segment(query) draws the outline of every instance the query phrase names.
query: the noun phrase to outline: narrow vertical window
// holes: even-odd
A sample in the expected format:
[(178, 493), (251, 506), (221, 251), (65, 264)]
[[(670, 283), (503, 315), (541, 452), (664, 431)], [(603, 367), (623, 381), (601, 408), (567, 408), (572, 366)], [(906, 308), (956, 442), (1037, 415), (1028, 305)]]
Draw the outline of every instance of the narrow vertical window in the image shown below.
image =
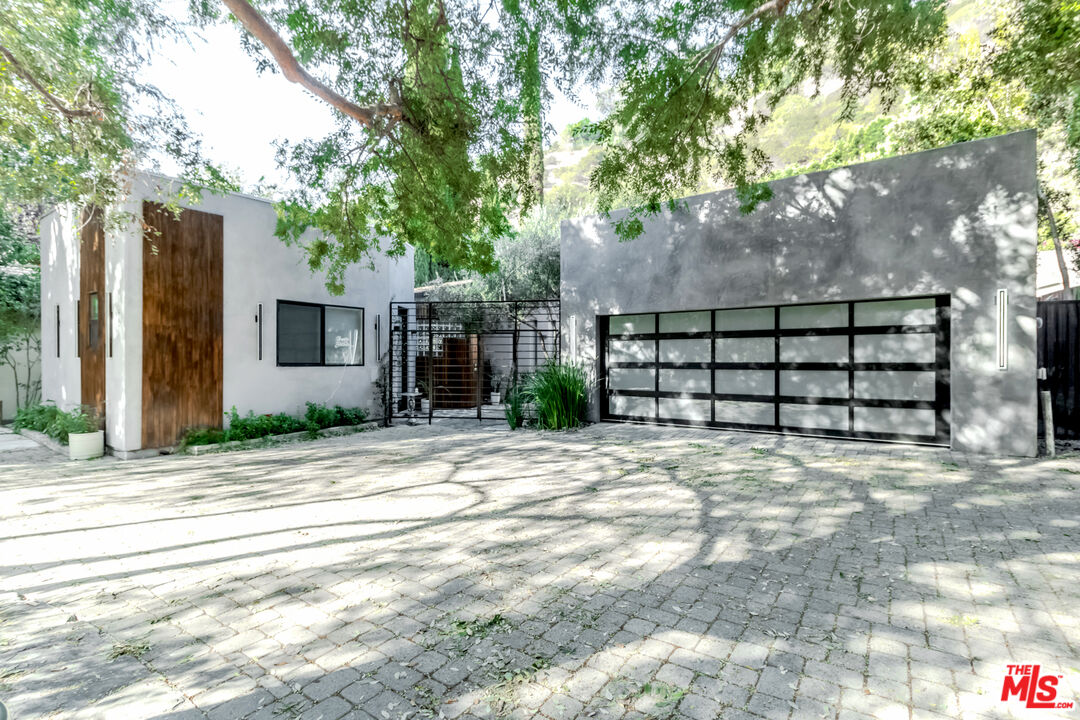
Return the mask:
[(99, 298), (98, 293), (89, 293), (88, 341), (88, 347), (92, 350), (96, 350), (98, 346), (100, 338), (100, 317)]

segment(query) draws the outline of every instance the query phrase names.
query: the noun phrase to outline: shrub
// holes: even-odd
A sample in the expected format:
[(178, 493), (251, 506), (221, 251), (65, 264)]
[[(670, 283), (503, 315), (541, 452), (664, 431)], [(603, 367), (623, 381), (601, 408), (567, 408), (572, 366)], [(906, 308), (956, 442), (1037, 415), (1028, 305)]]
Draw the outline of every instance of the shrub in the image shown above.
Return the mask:
[(57, 414), (61, 412), (54, 404), (40, 404), (18, 409), (15, 416), (12, 426), (14, 430), (28, 429), (43, 432), (53, 421)]
[(219, 428), (191, 428), (184, 435), (181, 446), (192, 446), (216, 444), (226, 441), (227, 436), (226, 431)]
[(228, 439), (233, 440), (253, 439), (259, 437), (266, 435), (265, 428), (260, 427), (260, 419), (254, 416), (253, 412), (249, 411), (247, 417), (241, 417), (234, 406), (230, 409), (229, 416), (229, 425), (227, 433)]
[(335, 425), (336, 415), (335, 410), (318, 403), (307, 402), (306, 407), (305, 418), (308, 428), (324, 429)]
[(536, 424), (543, 429), (555, 430), (576, 427), (584, 423), (587, 415), (589, 385), (585, 370), (579, 365), (552, 363), (545, 366), (529, 377), (525, 387), (526, 398), (534, 407)]
[(299, 418), (283, 413), (272, 415), (256, 415), (250, 410), (246, 416), (241, 416), (234, 406), (228, 413), (229, 425), (227, 430), (215, 428), (191, 428), (185, 433), (181, 445), (186, 446), (215, 444), (228, 441), (254, 439), (303, 431), (307, 431), (310, 437), (317, 437), (319, 430), (334, 426), (362, 424), (368, 414), (362, 409), (337, 406), (330, 408), (320, 404), (307, 402), (304, 418)]
[(335, 418), (335, 425), (340, 426), (358, 425), (363, 423), (367, 420), (367, 415), (366, 411), (360, 408), (344, 408), (340, 406), (334, 406)]
[(284, 413), (279, 413), (268, 418), (269, 422), (270, 434), (276, 435), (292, 433), (300, 431), (304, 429), (304, 423), (297, 418)]
[(14, 430), (27, 429), (42, 432), (64, 444), (68, 443), (68, 434), (94, 432), (100, 429), (97, 418), (80, 407), (70, 411), (64, 411), (51, 404), (44, 404), (18, 409), (13, 424)]
[(520, 383), (511, 385), (507, 391), (504, 406), (504, 412), (509, 426), (512, 431), (524, 425), (524, 408), (526, 400), (526, 394), (525, 387)]
[(45, 432), (62, 443), (67, 444), (69, 434), (87, 433), (99, 431), (99, 424), (95, 416), (85, 412), (80, 407), (71, 411), (57, 413), (54, 419)]

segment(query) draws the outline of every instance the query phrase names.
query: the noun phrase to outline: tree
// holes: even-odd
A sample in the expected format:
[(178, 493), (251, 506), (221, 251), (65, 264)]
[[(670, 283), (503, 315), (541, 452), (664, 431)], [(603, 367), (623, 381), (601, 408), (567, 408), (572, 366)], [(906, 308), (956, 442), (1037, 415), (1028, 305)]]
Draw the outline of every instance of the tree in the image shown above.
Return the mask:
[(774, 178), (827, 169), (858, 162), (914, 152), (1001, 134), (1029, 127), (1035, 122), (1027, 108), (1027, 92), (1021, 83), (995, 73), (989, 48), (983, 46), (976, 31), (952, 37), (950, 41), (921, 56), (901, 71), (900, 76), (906, 93), (888, 114), (877, 114), (861, 124), (848, 128), (827, 152), (806, 163), (784, 167), (769, 177)]
[[(337, 114), (338, 128), (324, 139), (283, 142), (278, 159), (293, 172), (298, 188), (278, 204), (278, 236), (295, 244), (308, 227), (320, 230), (319, 239), (304, 245), (311, 268), (327, 272), (329, 289), (341, 293), (345, 266), (368, 261), (377, 249), (394, 256), (411, 244), (454, 266), (488, 273), (495, 267), (494, 244), (512, 234), (512, 221), (542, 199), (544, 114), (550, 84), (571, 95), (580, 82), (618, 87), (610, 114), (587, 131), (603, 143), (603, 156), (590, 179), (602, 213), (629, 202), (632, 212), (616, 226), (625, 238), (640, 232), (642, 218), (709, 177), (734, 183), (748, 201), (765, 197), (768, 162), (752, 141), (779, 102), (832, 72), (842, 82), (843, 112), (850, 113), (859, 98), (876, 91), (886, 103), (897, 95), (899, 67), (941, 41), (946, 0), (685, 0), (660, 3), (629, 0), (376, 0), (360, 3), (333, 0), (192, 0), (195, 22), (235, 18), (246, 45), (264, 69), (279, 71), (326, 102)], [(154, 39), (192, 32), (192, 27), (166, 17), (151, 0), (11, 0), (0, 14), (0, 44), (6, 53), (0, 75), (5, 111), (0, 127), (6, 187), (28, 195), (106, 204), (122, 190), (116, 178), (148, 155), (156, 140), (180, 160), (194, 180), (213, 187), (228, 186), (228, 179), (202, 163), (196, 141), (166, 99), (136, 80)], [(144, 116), (136, 113), (135, 97), (150, 98), (159, 105)]]
[[(1039, 165), (1040, 247), (1053, 248), (1067, 289), (1068, 283), (1061, 238), (1077, 232), (1076, 216), (1080, 203), (1080, 166), (1075, 164), (1079, 148), (1071, 137), (1069, 109), (1068, 83), (1054, 83), (1058, 93), (1038, 89), (1045, 84), (1032, 80), (1025, 72), (1006, 70), (1019, 67), (1017, 53), (1024, 56), (1013, 43), (1030, 43), (1032, 6), (1046, 6), (1041, 0), (1015, 0), (992, 30), (990, 42), (983, 42), (977, 30), (953, 37), (947, 43), (908, 67), (903, 76), (908, 93), (895, 114), (881, 116), (847, 131), (829, 152), (806, 164), (783, 168), (774, 178), (833, 168), (852, 163), (924, 150), (1033, 127), (1039, 128)], [(1053, 58), (1058, 41), (1040, 44), (1041, 49)], [(1014, 29), (1023, 22), (1027, 18), (1027, 31), (1017, 34)], [(1045, 71), (1057, 78), (1063, 69), (1046, 67)], [(1054, 34), (1075, 47), (1067, 32)]]
[(1076, 174), (1080, 177), (1080, 50), (1080, 4), (1075, 0), (1016, 0), (994, 32), (1001, 49), (991, 60), (994, 71), (1023, 84), (1029, 96), (1027, 106), (1031, 114), (1037, 118), (1042, 126), (1057, 125), (1063, 127), (1067, 145), (1071, 151)]
[(338, 129), (326, 139), (283, 143), (279, 157), (300, 183), (279, 205), (278, 234), (288, 242), (298, 242), (303, 231), (313, 227), (321, 231), (319, 239), (304, 245), (312, 269), (326, 271), (330, 290), (341, 293), (344, 270), (349, 264), (368, 261), (375, 250), (399, 256), (409, 244), (455, 267), (487, 272), (495, 268), (494, 241), (511, 236), (511, 216), (536, 204), (542, 195), (542, 105), (546, 94), (541, 58), (555, 56), (552, 23), (538, 3), (511, 0), (498, 4), (428, 0), (382, 0), (360, 4), (326, 0), (285, 0), (260, 3), (257, 9), (245, 0), (222, 0), (243, 28), (247, 45), (265, 68), (274, 68), (327, 102), (338, 114)]
[(35, 370), (40, 364), (40, 268), (39, 249), (37, 243), (30, 239), (8, 214), (0, 210), (0, 364), (10, 368), (14, 376), (17, 407), (27, 407), (37, 401), (40, 388), (40, 380), (35, 380)]
[(6, 0), (0, 11), (0, 195), (6, 204), (70, 202), (109, 208), (124, 192), (124, 175), (158, 151), (177, 160), (187, 183), (182, 192), (197, 193), (197, 187), (232, 189), (236, 184), (202, 157), (199, 143), (175, 105), (155, 88), (137, 79), (157, 40), (184, 36), (191, 29), (163, 14), (154, 0)]
[[(629, 201), (635, 210), (618, 228), (628, 237), (640, 230), (640, 217), (696, 184), (706, 171), (728, 178), (749, 194), (765, 171), (762, 159), (748, 141), (768, 120), (768, 109), (807, 82), (819, 81), (828, 66), (843, 79), (846, 108), (870, 91), (895, 92), (895, 65), (941, 39), (945, 0), (719, 0), (663, 3), (605, 0), (505, 0), (499, 4), (469, 0), (378, 0), (363, 4), (328, 0), (267, 0), (256, 7), (246, 0), (221, 0), (245, 30), (247, 45), (266, 68), (278, 69), (339, 111), (338, 131), (323, 140), (286, 144), (280, 156), (302, 186), (280, 205), (278, 234), (294, 243), (311, 226), (323, 231), (322, 238), (306, 247), (312, 269), (327, 271), (331, 290), (340, 291), (345, 266), (365, 260), (376, 249), (399, 255), (408, 243), (455, 267), (490, 273), (495, 268), (494, 243), (511, 235), (511, 218), (525, 214), (542, 195), (542, 166), (536, 162), (548, 81), (568, 93), (581, 81), (601, 85), (614, 78), (620, 92), (613, 113), (587, 130), (604, 140), (604, 157), (591, 179), (602, 212)], [(764, 95), (764, 110), (743, 111)]]
[(580, 193), (568, 192), (558, 188), (550, 193), (545, 204), (534, 208), (528, 216), (522, 219), (513, 235), (499, 240), (495, 244), (494, 253), (497, 264), (496, 270), (485, 274), (471, 272), (462, 277), (472, 282), (436, 287), (428, 296), (433, 300), (532, 300), (560, 297), (560, 221), (586, 211)]
[(591, 178), (601, 212), (627, 202), (631, 210), (614, 225), (618, 235), (626, 240), (641, 233), (643, 218), (660, 212), (664, 203), (695, 189), (704, 178), (736, 186), (747, 210), (770, 195), (762, 181), (769, 173), (769, 160), (755, 144), (755, 135), (766, 126), (779, 101), (810, 86), (816, 92), (827, 75), (841, 82), (842, 117), (852, 114), (861, 98), (876, 92), (886, 106), (898, 96), (900, 69), (941, 42), (945, 29), (945, 0), (910, 0), (887, 2), (876, 0), (722, 0), (709, 2), (637, 3), (613, 5), (593, 34), (597, 38), (594, 68), (608, 68), (607, 58), (616, 58), (611, 69), (621, 94), (613, 113), (589, 130), (603, 139), (605, 155)]

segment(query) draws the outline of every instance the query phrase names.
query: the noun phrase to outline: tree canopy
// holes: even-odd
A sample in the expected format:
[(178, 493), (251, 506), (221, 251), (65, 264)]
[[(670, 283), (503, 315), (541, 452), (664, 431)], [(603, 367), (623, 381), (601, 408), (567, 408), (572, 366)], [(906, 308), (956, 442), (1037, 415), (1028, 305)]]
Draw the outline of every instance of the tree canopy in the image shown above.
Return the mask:
[(244, 29), (247, 45), (266, 68), (276, 68), (339, 110), (339, 128), (327, 138), (286, 144), (279, 155), (301, 184), (280, 206), (279, 235), (294, 241), (310, 226), (324, 231), (321, 239), (307, 246), (311, 267), (327, 271), (332, 289), (340, 291), (344, 267), (364, 260), (375, 247), (395, 255), (409, 243), (454, 266), (487, 273), (495, 268), (494, 242), (512, 235), (511, 220), (537, 201), (541, 185), (536, 153), (549, 84), (572, 94), (580, 83), (614, 83), (620, 92), (613, 113), (582, 130), (603, 141), (604, 155), (591, 180), (601, 212), (626, 203), (634, 209), (619, 228), (628, 238), (640, 230), (640, 217), (698, 184), (704, 172), (724, 178), (752, 195), (764, 164), (748, 139), (767, 119), (767, 111), (754, 109), (754, 100), (764, 96), (766, 109), (831, 70), (840, 76), (849, 106), (869, 91), (896, 92), (896, 68), (941, 40), (945, 0), (908, 0), (885, 3), (868, 0), (735, 0), (649, 3), (602, 0), (381, 0), (362, 4), (332, 0), (222, 0)]
[(901, 70), (943, 41), (946, 0), (907, 0), (899, 2), (806, 0), (676, 2), (613, 5), (611, 21), (594, 31), (600, 41), (593, 62), (596, 69), (608, 68), (618, 84), (620, 97), (612, 114), (587, 130), (601, 139), (606, 153), (590, 179), (601, 212), (628, 202), (632, 211), (615, 225), (617, 233), (625, 239), (640, 234), (642, 216), (659, 212), (663, 203), (691, 191), (706, 177), (737, 188), (748, 207), (769, 196), (768, 187), (759, 183), (769, 172), (768, 157), (756, 146), (756, 134), (768, 124), (772, 112), (786, 96), (817, 89), (828, 76), (840, 80), (841, 116), (853, 114), (860, 99), (875, 91), (887, 106), (899, 94)]
[(123, 176), (157, 151), (176, 159), (191, 192), (195, 187), (230, 188), (235, 185), (203, 157), (198, 138), (191, 132), (181, 111), (155, 88), (141, 81), (138, 74), (158, 40), (184, 36), (189, 27), (163, 13), (154, 0), (6, 0), (0, 9), (0, 198), (9, 205), (66, 202), (107, 207), (123, 194)]
[(194, 33), (201, 23), (233, 22), (262, 69), (283, 74), (329, 104), (337, 126), (325, 139), (283, 138), (278, 157), (296, 181), (278, 204), (278, 235), (292, 243), (313, 227), (319, 239), (303, 244), (312, 269), (326, 273), (331, 290), (341, 293), (345, 267), (369, 261), (375, 250), (400, 255), (409, 244), (456, 268), (489, 274), (499, 262), (496, 249), (543, 198), (545, 115), (554, 87), (572, 96), (583, 84), (613, 89), (604, 118), (575, 125), (576, 135), (600, 148), (588, 183), (597, 211), (629, 206), (616, 228), (624, 239), (640, 234), (643, 218), (704, 184), (737, 187), (748, 209), (769, 196), (770, 158), (759, 145), (778, 108), (791, 98), (810, 97), (826, 82), (839, 83), (838, 116), (854, 121), (869, 96), (884, 110), (915, 97), (942, 110), (886, 133), (894, 139), (907, 132), (912, 144), (999, 128), (1020, 97), (1022, 117), (1061, 127), (1073, 154), (1080, 145), (1077, 52), (1078, 13), (1075, 0), (1005, 0), (1006, 17), (974, 74), (934, 61), (946, 40), (946, 0), (500, 0), (191, 0), (188, 18), (169, 18), (152, 0), (10, 0), (0, 11), (0, 191), (7, 200), (71, 200), (104, 205), (123, 191), (121, 176), (159, 148), (177, 159), (191, 183), (226, 188), (231, 180), (207, 162), (177, 107), (138, 79), (155, 41)]
[[(1076, 116), (1080, 88), (1080, 5), (1068, 0), (1008, 0), (983, 34), (977, 29), (955, 35), (903, 71), (905, 94), (892, 114), (869, 113), (862, 121), (845, 129), (831, 148), (807, 162), (780, 168), (772, 177), (781, 177), (967, 141), (1028, 128), (1039, 129), (1039, 174), (1044, 212), (1053, 209), (1064, 236), (1080, 243), (1080, 133), (1080, 117)], [(1040, 247), (1052, 248), (1048, 221), (1040, 225)]]

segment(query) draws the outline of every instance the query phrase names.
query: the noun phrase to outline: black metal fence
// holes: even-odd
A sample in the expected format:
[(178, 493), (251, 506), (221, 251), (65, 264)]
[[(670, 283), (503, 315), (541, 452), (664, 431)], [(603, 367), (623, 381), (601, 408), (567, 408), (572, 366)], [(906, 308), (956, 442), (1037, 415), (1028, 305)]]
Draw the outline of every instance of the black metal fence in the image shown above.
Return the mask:
[(1053, 403), (1053, 413), (1056, 438), (1069, 439), (1080, 439), (1080, 301), (1047, 301), (1037, 303), (1037, 316), (1039, 320), (1038, 341), (1038, 367), (1046, 368), (1047, 378), (1039, 382), (1039, 389), (1050, 391)]
[(392, 421), (397, 418), (471, 418), (479, 420), (503, 420), (507, 390), (522, 377), (550, 362), (558, 362), (560, 350), (559, 300), (530, 300), (525, 301), (503, 301), (394, 302), (390, 304), (391, 323), (386, 417)]

